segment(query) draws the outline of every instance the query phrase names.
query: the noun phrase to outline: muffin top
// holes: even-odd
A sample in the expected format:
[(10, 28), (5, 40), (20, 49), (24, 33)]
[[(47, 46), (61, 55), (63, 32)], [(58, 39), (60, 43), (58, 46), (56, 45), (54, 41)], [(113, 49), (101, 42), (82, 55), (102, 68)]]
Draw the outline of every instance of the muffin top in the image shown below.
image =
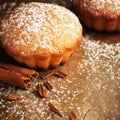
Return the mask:
[(81, 10), (83, 8), (87, 11), (94, 15), (95, 16), (101, 16), (105, 17), (103, 16), (110, 18), (114, 18), (119, 17), (120, 19), (120, 0), (71, 0), (72, 3), (80, 6)]
[(75, 44), (79, 43), (81, 34), (82, 34), (82, 28), (78, 19), (75, 14), (74, 14), (69, 10), (61, 6), (46, 3), (42, 3), (32, 2), (27, 4), (26, 4), (19, 7), (15, 9), (5, 16), (1, 23), (0, 30), (0, 36), (1, 40), (0, 41), (3, 47), (4, 47), (10, 51), (8, 52), (13, 52), (17, 54), (25, 55), (34, 54), (41, 54), (41, 52), (56, 53), (56, 54), (60, 52), (64, 51), (64, 49), (72, 49), (75, 45)]

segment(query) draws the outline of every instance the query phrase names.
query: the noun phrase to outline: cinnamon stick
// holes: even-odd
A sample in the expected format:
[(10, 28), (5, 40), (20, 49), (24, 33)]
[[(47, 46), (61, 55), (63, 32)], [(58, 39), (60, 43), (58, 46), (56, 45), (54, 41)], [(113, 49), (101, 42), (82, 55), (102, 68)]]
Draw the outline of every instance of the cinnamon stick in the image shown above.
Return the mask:
[(58, 70), (54, 70), (54, 75), (55, 75), (63, 79), (67, 76), (66, 74)]
[(66, 74), (58, 70), (51, 70), (49, 71), (48, 71), (44, 73), (41, 75), (39, 76), (43, 79), (46, 79), (51, 76), (54, 75), (63, 79), (67, 76)]
[(38, 92), (40, 96), (40, 97), (45, 98), (49, 97), (48, 96), (48, 90), (43, 88), (42, 84), (38, 84)]
[(30, 69), (17, 66), (13, 65), (0, 62), (0, 68), (3, 68), (8, 70), (12, 70), (22, 74), (27, 77), (33, 78), (37, 78), (39, 76), (38, 72), (37, 72), (34, 70)]
[(20, 98), (19, 97), (18, 95), (8, 95), (6, 98), (7, 100), (14, 101)]
[(50, 92), (53, 88), (49, 82), (47, 80), (45, 83), (44, 81), (44, 85)]
[(41, 75), (39, 76), (43, 79), (46, 79), (54, 74), (54, 72), (55, 71), (52, 70), (48, 71), (44, 73)]
[(73, 112), (71, 112), (70, 115), (70, 120), (76, 120), (77, 118), (76, 114)]
[(29, 86), (29, 84), (30, 78), (25, 76), (22, 74), (18, 72), (12, 70), (8, 70), (3, 68), (0, 68), (0, 81), (10, 84), (21, 87), (22, 88), (23, 88), (27, 89)]
[(63, 117), (63, 116), (57, 108), (50, 102), (48, 103), (50, 104), (48, 104), (50, 108), (50, 110), (54, 112), (61, 117)]
[(48, 90), (44, 89), (43, 92), (43, 97), (46, 98), (48, 97)]
[(38, 92), (41, 97), (43, 97), (43, 88), (42, 84), (39, 84), (38, 87)]

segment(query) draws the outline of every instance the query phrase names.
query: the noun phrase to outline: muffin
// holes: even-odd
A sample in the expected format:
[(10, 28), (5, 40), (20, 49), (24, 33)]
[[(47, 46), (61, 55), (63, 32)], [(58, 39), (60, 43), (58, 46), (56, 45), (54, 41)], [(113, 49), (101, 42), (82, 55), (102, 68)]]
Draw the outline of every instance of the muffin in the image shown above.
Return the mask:
[(51, 67), (56, 67), (60, 65), (60, 64), (64, 64), (75, 50), (79, 44), (82, 38), (82, 27), (78, 19), (75, 14), (66, 8), (57, 5), (46, 3), (31, 2), (14, 9), (10, 13), (5, 16), (1, 23), (0, 28), (0, 43), (7, 53), (17, 61), (20, 63), (25, 63), (28, 67), (33, 68), (37, 68), (47, 69)]
[(96, 30), (99, 31), (113, 32), (116, 31), (120, 32), (120, 0), (71, 0), (71, 3), (73, 7), (73, 9), (79, 17), (81, 21), (82, 22), (87, 26)]

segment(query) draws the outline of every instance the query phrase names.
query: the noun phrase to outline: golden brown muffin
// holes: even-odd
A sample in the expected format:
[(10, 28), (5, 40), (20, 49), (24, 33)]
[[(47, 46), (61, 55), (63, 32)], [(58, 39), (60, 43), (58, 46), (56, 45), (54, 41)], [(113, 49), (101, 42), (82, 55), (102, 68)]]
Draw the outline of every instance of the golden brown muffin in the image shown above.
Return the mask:
[(116, 31), (120, 32), (120, 0), (71, 0), (71, 5), (72, 3), (73, 8), (78, 16), (79, 16), (80, 20), (87, 26), (91, 28), (93, 28), (98, 31), (102, 31), (111, 32)]
[(32, 2), (27, 4), (26, 4), (19, 7), (13, 10), (10, 14), (6, 15), (4, 19), (2, 20), (0, 34), (0, 41), (1, 45), (7, 52), (7, 53), (20, 63), (24, 63), (29, 67), (34, 68), (38, 67), (43, 69), (47, 69), (50, 67), (56, 67), (62, 63), (65, 63), (70, 56), (80, 43), (82, 36), (82, 28), (80, 23), (76, 15), (69, 10), (63, 7), (56, 5), (46, 3), (42, 3)]

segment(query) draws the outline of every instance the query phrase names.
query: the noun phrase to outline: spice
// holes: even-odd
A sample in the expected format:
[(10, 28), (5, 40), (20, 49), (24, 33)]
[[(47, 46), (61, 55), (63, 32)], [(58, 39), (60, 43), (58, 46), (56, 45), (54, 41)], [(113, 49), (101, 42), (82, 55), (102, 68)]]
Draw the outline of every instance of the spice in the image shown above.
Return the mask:
[(33, 70), (24, 68), (17, 66), (12, 65), (3, 63), (0, 62), (0, 81), (10, 84), (26, 89), (30, 87), (30, 83), (32, 79), (38, 77), (38, 72), (37, 72)]
[(54, 112), (61, 117), (64, 117), (62, 115), (56, 107), (55, 108), (51, 102), (48, 103), (50, 104), (48, 104), (50, 108), (50, 110)]
[(38, 92), (41, 97), (43, 97), (43, 88), (42, 84), (39, 84), (38, 87)]
[(76, 120), (77, 118), (76, 114), (73, 112), (71, 112), (70, 115), (70, 120)]
[(0, 68), (3, 68), (8, 70), (12, 70), (24, 75), (24, 76), (32, 78), (38, 78), (39, 77), (39, 73), (37, 71), (30, 69), (18, 66), (4, 63), (0, 62)]
[(67, 76), (66, 74), (58, 70), (54, 70), (54, 75), (55, 75), (63, 79), (64, 78)]
[(40, 97), (45, 98), (49, 97), (48, 96), (48, 90), (44, 89), (41, 83), (40, 85), (39, 83), (38, 88), (38, 92), (40, 96)]
[(46, 98), (48, 97), (48, 90), (44, 89), (43, 92), (43, 97)]
[(49, 82), (47, 81), (48, 82), (44, 82), (44, 85), (50, 92), (53, 88)]
[(51, 71), (46, 72), (39, 76), (43, 79), (46, 79), (52, 75), (53, 75), (54, 71), (53, 73), (53, 70), (49, 70)]
[(18, 99), (20, 97), (16, 95), (9, 95), (5, 98), (8, 100), (14, 101)]
[(51, 70), (47, 72), (46, 72), (39, 76), (43, 79), (46, 79), (51, 76), (54, 75), (56, 75), (58, 77), (62, 78), (62, 79), (66, 77), (67, 75), (64, 73), (58, 70)]

